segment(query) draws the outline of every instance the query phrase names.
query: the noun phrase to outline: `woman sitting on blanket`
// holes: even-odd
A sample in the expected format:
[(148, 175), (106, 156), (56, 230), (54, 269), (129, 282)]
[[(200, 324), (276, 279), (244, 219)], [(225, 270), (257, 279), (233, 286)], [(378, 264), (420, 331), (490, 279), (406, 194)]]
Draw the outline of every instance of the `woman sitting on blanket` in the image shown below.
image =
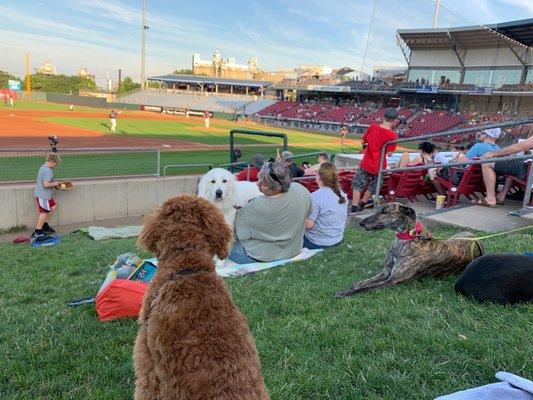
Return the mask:
[(311, 198), (307, 189), (299, 183), (291, 183), (290, 171), (283, 162), (271, 162), (263, 165), (258, 175), (258, 189), (264, 194), (253, 199), (244, 207), (236, 211), (235, 226), (236, 239), (228, 258), (239, 264), (244, 264), (258, 262), (267, 262), (290, 258), (300, 254), (303, 245), (304, 223), (311, 207)]
[(307, 217), (305, 225), (306, 229), (304, 237), (304, 247), (311, 249), (327, 248), (338, 245), (342, 241), (347, 218), (348, 203), (345, 195), (339, 188), (338, 174), (334, 165), (329, 162), (324, 162), (319, 167), (316, 179), (319, 189), (311, 194), (312, 206), (310, 215)]

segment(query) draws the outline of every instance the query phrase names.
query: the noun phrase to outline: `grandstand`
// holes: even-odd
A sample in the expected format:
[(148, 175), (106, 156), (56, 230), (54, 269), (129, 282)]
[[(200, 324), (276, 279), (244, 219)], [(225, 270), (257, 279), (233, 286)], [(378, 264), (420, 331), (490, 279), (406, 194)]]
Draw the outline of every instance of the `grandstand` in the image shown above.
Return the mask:
[(166, 89), (147, 89), (129, 94), (120, 98), (121, 103), (137, 104), (145, 106), (168, 108), (178, 108), (187, 109), (194, 111), (208, 110), (214, 112), (247, 114), (256, 112), (262, 108), (258, 107), (266, 107), (276, 101), (265, 99), (255, 101), (249, 96), (236, 95), (232, 96), (228, 96), (212, 94), (206, 92), (202, 94), (198, 93), (181, 93)]
[(159, 83), (159, 89), (148, 89), (127, 93), (119, 98), (119, 102), (155, 107), (188, 109), (192, 111), (199, 111), (208, 110), (212, 112), (248, 114), (257, 112), (262, 108), (269, 106), (276, 101), (265, 98), (264, 89), (273, 83), (267, 81), (247, 80), (239, 80), (201, 76), (179, 75), (165, 75), (147, 78), (150, 82)]
[[(533, 42), (533, 19), (489, 25), (435, 29), (397, 30), (398, 44), (404, 55), (408, 67), (406, 82), (359, 81), (346, 81), (336, 84), (324, 78), (320, 79), (295, 81), (284, 80), (268, 89), (277, 97), (286, 99), (293, 98), (297, 101), (281, 101), (258, 112), (255, 117), (262, 122), (284, 126), (337, 132), (342, 124), (349, 125), (351, 131), (360, 131), (369, 124), (382, 122), (385, 107), (397, 107), (401, 113), (396, 128), (400, 135), (410, 137), (462, 127), (481, 125), (485, 122), (500, 122), (523, 116), (531, 115), (533, 110), (533, 53), (531, 49)], [(449, 141), (458, 142), (472, 140), (473, 134), (462, 138), (452, 137)], [(511, 136), (518, 134), (515, 129), (507, 132)]]

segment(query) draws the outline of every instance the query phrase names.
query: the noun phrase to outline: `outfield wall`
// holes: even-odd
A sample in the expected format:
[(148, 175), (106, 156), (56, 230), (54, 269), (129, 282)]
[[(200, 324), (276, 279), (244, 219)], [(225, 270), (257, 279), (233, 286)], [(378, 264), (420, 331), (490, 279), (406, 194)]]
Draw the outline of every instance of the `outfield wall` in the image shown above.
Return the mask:
[[(126, 217), (136, 217), (146, 215), (168, 198), (180, 193), (195, 193), (199, 176), (191, 175), (156, 179), (148, 178), (96, 181), (85, 181), (75, 182), (75, 189), (68, 191), (56, 191), (55, 198), (58, 204), (57, 211), (51, 221), (51, 225), (60, 225), (87, 222)], [(36, 221), (36, 207), (34, 195), (34, 183), (24, 185), (0, 186), (0, 230), (5, 230), (15, 226), (22, 226), (33, 227)]]

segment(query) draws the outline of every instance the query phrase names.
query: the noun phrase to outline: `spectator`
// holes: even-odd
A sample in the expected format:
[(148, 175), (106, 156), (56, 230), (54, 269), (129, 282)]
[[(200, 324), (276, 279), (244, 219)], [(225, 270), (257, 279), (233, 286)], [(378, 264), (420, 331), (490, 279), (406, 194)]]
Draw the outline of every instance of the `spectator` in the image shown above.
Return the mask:
[(236, 177), (238, 181), (258, 181), (258, 174), (260, 170), (264, 163), (264, 156), (257, 154), (250, 159), (250, 166), (244, 169), (237, 174)]
[[(364, 156), (352, 182), (353, 196), (351, 211), (356, 212), (362, 211), (371, 199), (372, 194), (376, 194), (376, 181), (379, 169), (379, 163), (382, 147), (385, 143), (398, 138), (397, 134), (391, 129), (398, 117), (397, 109), (389, 108), (384, 112), (384, 119), (381, 125), (371, 124), (363, 136), (362, 141), (364, 152)], [(396, 144), (391, 144), (386, 147), (386, 153), (392, 153), (396, 148)], [(381, 168), (386, 169), (387, 163), (385, 157)], [(361, 201), (361, 192), (366, 189), (366, 190)]]
[[(430, 142), (426, 141), (419, 144), (419, 156), (411, 161), (410, 160), (410, 156), (408, 152), (403, 153), (399, 163), (399, 168), (405, 167), (409, 165), (428, 164), (433, 164), (437, 161), (435, 159), (438, 154), (438, 147), (434, 144)], [(439, 194), (444, 195), (445, 192), (441, 184), (434, 178), (441, 169), (433, 168), (429, 168), (425, 179), (429, 179)]]
[[(496, 195), (496, 178), (497, 174), (501, 175), (506, 173), (520, 177), (525, 178), (526, 172), (526, 165), (523, 160), (512, 160), (493, 163), (482, 164), (483, 178), (486, 190), (486, 197), (480, 200), (475, 204), (491, 207), (495, 207), (497, 203), (503, 203), (508, 190), (505, 185), (501, 192)], [(529, 136), (526, 140), (509, 146), (499, 150), (491, 151), (486, 153), (481, 157), (484, 159), (507, 156), (519, 153), (523, 151), (528, 151), (533, 149), (533, 126), (529, 126)]]
[(338, 174), (334, 165), (329, 162), (325, 162), (320, 165), (316, 178), (319, 189), (311, 194), (312, 205), (310, 215), (307, 217), (305, 225), (306, 231), (304, 237), (304, 247), (311, 249), (323, 248), (335, 246), (342, 241), (347, 218), (347, 201), (346, 196), (339, 188)]
[(315, 164), (304, 170), (304, 175), (308, 176), (311, 175), (315, 175), (322, 164), (329, 161), (329, 157), (328, 153), (324, 152), (322, 152), (317, 155), (317, 164)]
[(488, 152), (499, 150), (501, 148), (495, 143), (501, 134), (501, 128), (493, 128), (482, 131), (480, 138), (482, 142), (474, 144), (465, 155), (469, 159), (479, 158)]
[(309, 213), (311, 205), (311, 197), (306, 188), (297, 183), (291, 183), (290, 174), (286, 164), (279, 162), (264, 164), (258, 176), (258, 189), (265, 195), (254, 198), (243, 208), (237, 211), (235, 223), (236, 240), (229, 256), (231, 260), (241, 264), (259, 261), (271, 261), (293, 257), (300, 253), (303, 243), (305, 220)]
[(286, 165), (289, 170), (291, 178), (300, 177), (304, 176), (304, 170), (298, 167), (296, 163), (294, 163), (293, 158), (293, 153), (289, 151), (284, 151), (280, 154), (278, 149), (277, 161), (279, 161)]
[(46, 235), (55, 233), (55, 231), (48, 223), (48, 222), (56, 209), (56, 203), (53, 197), (53, 188), (57, 187), (60, 183), (53, 180), (53, 169), (58, 165), (61, 160), (57, 153), (49, 153), (46, 158), (45, 163), (39, 168), (34, 195), (36, 200), (38, 212), (38, 219), (35, 230), (32, 235), (32, 239), (37, 239)]

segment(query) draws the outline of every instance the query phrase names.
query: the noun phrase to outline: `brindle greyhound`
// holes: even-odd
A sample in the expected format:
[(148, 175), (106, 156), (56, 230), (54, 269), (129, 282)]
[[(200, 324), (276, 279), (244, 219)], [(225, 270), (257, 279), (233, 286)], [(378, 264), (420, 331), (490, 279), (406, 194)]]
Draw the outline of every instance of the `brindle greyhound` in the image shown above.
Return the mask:
[(397, 238), (387, 255), (384, 268), (380, 274), (374, 277), (355, 283), (350, 289), (337, 293), (337, 297), (350, 296), (365, 291), (388, 287), (411, 280), (426, 277), (441, 277), (460, 272), (474, 259), (483, 254), (483, 248), (477, 241), (463, 240), (457, 239), (460, 237), (465, 238), (464, 233), (458, 234), (447, 240), (431, 239), (429, 233), (421, 225), (416, 222), (416, 214), (413, 209), (398, 203), (388, 203), (378, 208), (375, 213), (361, 221), (360, 225), (368, 231), (390, 228), (396, 232)]

